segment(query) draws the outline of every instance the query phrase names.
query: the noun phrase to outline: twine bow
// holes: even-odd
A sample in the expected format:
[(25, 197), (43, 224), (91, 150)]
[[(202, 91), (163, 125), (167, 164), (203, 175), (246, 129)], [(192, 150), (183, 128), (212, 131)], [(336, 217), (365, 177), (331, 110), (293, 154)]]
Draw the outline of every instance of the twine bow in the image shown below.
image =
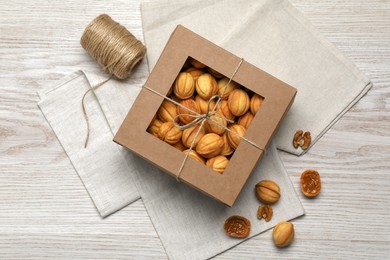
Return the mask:
[[(225, 86), (221, 95), (215, 95), (210, 98), (208, 102), (206, 113), (200, 114), (194, 111), (174, 100), (166, 96), (161, 94), (145, 85), (143, 87), (161, 97), (181, 107), (192, 113), (176, 115), (173, 121), (174, 125), (180, 129), (180, 130), (184, 130), (200, 124), (200, 126), (197, 131), (194, 137), (182, 163), (178, 171), (176, 178), (177, 181), (180, 181), (180, 177), (181, 173), (190, 154), (194, 147), (197, 138), (206, 121), (209, 120), (233, 134), (247, 142), (253, 146), (263, 151), (265, 150), (260, 147), (255, 143), (233, 131), (226, 126), (217, 121), (212, 118), (214, 116), (224, 119), (231, 124), (235, 122), (223, 116), (216, 112), (218, 107), (221, 103), (222, 98), (226, 91), (229, 85), (238, 71), (240, 67), (244, 60), (242, 57), (234, 72)], [(187, 124), (183, 125), (178, 124), (177, 121), (181, 116), (187, 116), (195, 118), (194, 120)], [(216, 99), (217, 100), (213, 108), (210, 110), (211, 102)]]
[[(195, 113), (193, 114), (182, 114), (176, 115), (173, 121), (174, 125), (180, 129), (180, 130), (184, 130), (192, 127), (199, 124), (203, 121), (207, 120), (208, 119), (214, 122), (215, 123), (220, 123), (210, 117), (215, 116), (224, 119), (230, 123), (234, 123), (234, 121), (227, 118), (223, 116), (216, 112), (216, 108), (218, 107), (218, 104), (220, 104), (221, 96), (217, 95), (214, 95), (209, 99), (206, 112), (203, 114), (196, 113), (196, 112), (184, 106), (181, 107), (183, 107), (189, 111)], [(193, 120), (189, 123), (182, 125), (178, 124), (177, 121), (181, 116), (185, 116), (195, 118), (194, 120)], [(210, 107), (211, 103), (214, 99), (218, 99), (215, 105), (211, 110)], [(223, 127), (225, 127), (226, 126), (219, 124)]]

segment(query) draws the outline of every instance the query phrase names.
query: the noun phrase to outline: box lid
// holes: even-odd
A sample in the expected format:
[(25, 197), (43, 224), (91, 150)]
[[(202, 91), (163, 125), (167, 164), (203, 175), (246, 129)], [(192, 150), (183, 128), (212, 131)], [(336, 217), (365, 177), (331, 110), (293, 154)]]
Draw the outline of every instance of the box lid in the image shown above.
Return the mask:
[[(185, 166), (180, 174), (180, 180), (227, 205), (232, 206), (257, 163), (268, 146), (280, 123), (291, 105), (296, 94), (296, 89), (247, 62), (218, 46), (187, 29), (179, 24), (172, 34), (160, 57), (145, 84), (149, 88), (163, 95), (167, 94), (186, 60), (191, 57), (199, 61), (226, 76), (231, 77), (239, 66), (238, 70), (233, 79), (237, 83), (258, 94), (264, 98), (261, 108), (256, 114), (251, 124), (246, 132), (245, 137), (262, 149), (260, 149), (243, 140), (240, 143), (223, 174), (218, 174), (210, 168), (190, 158), (185, 162)], [(122, 145), (175, 177), (179, 174), (179, 169), (185, 157), (182, 152), (147, 132), (147, 128), (154, 117), (164, 98), (147, 89), (143, 88), (115, 136), (114, 141)]]

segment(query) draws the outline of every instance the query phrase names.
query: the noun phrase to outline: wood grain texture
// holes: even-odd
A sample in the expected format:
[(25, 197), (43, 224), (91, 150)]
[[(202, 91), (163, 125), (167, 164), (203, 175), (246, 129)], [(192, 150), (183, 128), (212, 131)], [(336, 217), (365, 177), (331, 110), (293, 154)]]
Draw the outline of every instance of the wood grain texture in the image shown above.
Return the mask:
[[(164, 250), (140, 200), (104, 220), (100, 218), (83, 186), (50, 128), (36, 104), (38, 100), (37, 91), (77, 69), (96, 68), (96, 63), (84, 52), (79, 43), (80, 36), (88, 22), (101, 13), (107, 13), (127, 27), (131, 31), (141, 32), (139, 1), (44, 1), (0, 0), (0, 230), (0, 259), (82, 258), (89, 259), (113, 259), (166, 258)], [(306, 0), (292, 0), (293, 4), (333, 43), (353, 61), (373, 82), (374, 88), (364, 97), (304, 156), (299, 158), (282, 152), (282, 158), (306, 210), (305, 216), (293, 221), (296, 229), (296, 238), (291, 247), (281, 250), (275, 248), (272, 243), (270, 230), (218, 256), (219, 259), (257, 258), (305, 258), (386, 259), (390, 252), (390, 51), (390, 0), (363, 1), (331, 0), (322, 1)], [(306, 168), (314, 168), (322, 174), (323, 190), (319, 197), (313, 200), (306, 199), (299, 191), (299, 175)]]

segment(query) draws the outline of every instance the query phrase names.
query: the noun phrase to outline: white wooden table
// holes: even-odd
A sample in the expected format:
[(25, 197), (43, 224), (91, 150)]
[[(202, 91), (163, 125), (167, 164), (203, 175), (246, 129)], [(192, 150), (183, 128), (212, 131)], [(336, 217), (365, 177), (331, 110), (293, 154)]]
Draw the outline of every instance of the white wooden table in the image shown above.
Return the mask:
[[(86, 60), (84, 51), (78, 42), (86, 24), (101, 13), (108, 13), (131, 31), (141, 30), (140, 24), (139, 1), (126, 0), (118, 1), (92, 1), (0, 0), (0, 222), (0, 259), (87, 258), (93, 259), (166, 258), (164, 250), (140, 200), (104, 220), (100, 218), (80, 180), (74, 171), (67, 157), (36, 104), (38, 100), (37, 90), (76, 70), (95, 66), (91, 60)], [(292, 0), (293, 4), (332, 42), (346, 54), (374, 83), (373, 89), (354, 106), (314, 147), (309, 153), (299, 158), (281, 152), (282, 158), (296, 188), (299, 192), (299, 175), (306, 168), (316, 168), (322, 175), (323, 189), (319, 198), (310, 201), (298, 192), (306, 211), (306, 215), (294, 221), (296, 232), (296, 239), (290, 248), (279, 250), (273, 246), (270, 231), (254, 238), (217, 257), (221, 259), (256, 258), (358, 258), (362, 259), (385, 258), (390, 256), (390, 0), (323, 0)]]

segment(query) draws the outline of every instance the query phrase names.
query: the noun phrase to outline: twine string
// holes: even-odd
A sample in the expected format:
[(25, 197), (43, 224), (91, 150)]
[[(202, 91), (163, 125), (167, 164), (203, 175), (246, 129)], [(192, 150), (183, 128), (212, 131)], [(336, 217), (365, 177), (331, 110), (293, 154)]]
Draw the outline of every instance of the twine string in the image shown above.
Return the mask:
[(185, 165), (185, 164), (189, 157), (191, 152), (192, 151), (195, 144), (195, 141), (204, 125), (206, 121), (207, 120), (203, 119), (194, 137), (192, 142), (191, 143), (190, 147), (185, 155), (185, 158), (183, 160), (176, 176), (176, 179), (179, 183), (180, 181), (180, 176)]
[[(244, 60), (245, 59), (241, 58), (240, 61), (232, 75), (229, 79), (225, 86), (224, 86), (222, 94), (220, 95), (214, 107), (213, 111), (215, 111), (217, 107), (222, 99), (222, 98), (226, 92), (227, 89), (229, 85), (238, 71), (242, 64)], [(210, 100), (209, 103), (210, 105)], [(221, 104), (222, 106), (222, 103)]]
[[(173, 121), (174, 125), (180, 129), (180, 130), (184, 130), (199, 124), (199, 127), (191, 143), (190, 147), (186, 153), (184, 158), (179, 168), (178, 173), (175, 180), (180, 181), (180, 176), (187, 160), (188, 160), (190, 154), (194, 147), (196, 140), (200, 133), (200, 132), (207, 120), (209, 120), (221, 127), (260, 150), (264, 151), (264, 149), (259, 146), (255, 143), (234, 131), (230, 129), (226, 126), (222, 124), (218, 121), (211, 118), (214, 116), (224, 119), (231, 124), (235, 122), (223, 116), (216, 112), (218, 106), (222, 104), (221, 101), (223, 96), (226, 92), (227, 88), (237, 73), (243, 62), (242, 57), (235, 70), (229, 80), (224, 87), (221, 95), (215, 95), (210, 98), (207, 105), (207, 109), (204, 114), (200, 114), (194, 111), (174, 100), (164, 95), (145, 85), (143, 87), (148, 90), (165, 99), (192, 113), (176, 115)], [(186, 116), (195, 118), (192, 122), (182, 125), (178, 124), (177, 121), (181, 116)], [(217, 100), (214, 106), (210, 111), (211, 104), (214, 99), (218, 99)]]
[(90, 134), (90, 127), (89, 118), (87, 112), (86, 113), (85, 99), (88, 93), (91, 91), (95, 94), (94, 91), (95, 90), (102, 86), (114, 77), (113, 76), (112, 74), (109, 78), (101, 82), (94, 86), (89, 88), (84, 94), (82, 98), (82, 107), (83, 113), (85, 120), (87, 128), (87, 132), (84, 144), (84, 148), (87, 148), (88, 143)]

